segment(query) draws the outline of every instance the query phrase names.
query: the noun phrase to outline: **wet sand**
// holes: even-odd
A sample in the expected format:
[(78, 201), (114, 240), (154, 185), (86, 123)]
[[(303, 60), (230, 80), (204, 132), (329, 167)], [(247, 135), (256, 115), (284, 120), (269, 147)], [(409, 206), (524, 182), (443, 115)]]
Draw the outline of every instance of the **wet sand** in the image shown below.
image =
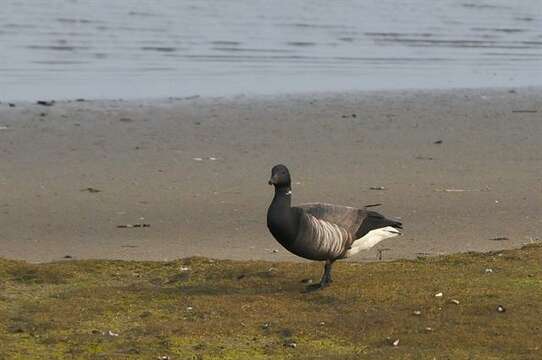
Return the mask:
[[(286, 163), (294, 176), (293, 203), (322, 201), (353, 206), (381, 203), (375, 210), (403, 219), (406, 235), (380, 243), (376, 248), (386, 248), (384, 259), (411, 258), (421, 254), (436, 255), (445, 253), (509, 248), (542, 239), (542, 89), (514, 89), (370, 92), (223, 98), (174, 99), (150, 101), (110, 101), (58, 102), (52, 106), (18, 103), (13, 107), (0, 103), (0, 256), (35, 261), (59, 260), (67, 255), (76, 258), (171, 259), (195, 255), (239, 259), (299, 260), (281, 248), (266, 230), (265, 213), (273, 191), (267, 184), (271, 165)], [(376, 249), (356, 256), (355, 260), (375, 260)], [(118, 228), (127, 224), (151, 224), (144, 228)]]

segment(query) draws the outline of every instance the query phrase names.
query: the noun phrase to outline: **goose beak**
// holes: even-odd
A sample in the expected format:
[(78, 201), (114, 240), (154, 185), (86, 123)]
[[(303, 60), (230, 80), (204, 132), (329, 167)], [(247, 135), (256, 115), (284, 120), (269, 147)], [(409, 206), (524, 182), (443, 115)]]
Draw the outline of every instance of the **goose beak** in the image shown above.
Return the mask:
[(273, 185), (277, 182), (274, 181), (276, 180), (274, 176), (273, 176), (269, 179), (268, 183), (269, 185)]

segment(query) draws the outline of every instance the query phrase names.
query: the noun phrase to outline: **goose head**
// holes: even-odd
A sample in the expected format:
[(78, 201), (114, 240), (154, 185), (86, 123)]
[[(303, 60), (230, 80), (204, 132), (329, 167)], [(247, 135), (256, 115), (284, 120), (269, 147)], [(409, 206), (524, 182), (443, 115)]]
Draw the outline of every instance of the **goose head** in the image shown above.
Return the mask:
[(291, 181), (290, 174), (288, 168), (284, 165), (280, 164), (274, 166), (271, 171), (271, 177), (268, 182), (269, 185), (273, 185), (277, 188), (285, 188), (283, 187), (291, 188)]

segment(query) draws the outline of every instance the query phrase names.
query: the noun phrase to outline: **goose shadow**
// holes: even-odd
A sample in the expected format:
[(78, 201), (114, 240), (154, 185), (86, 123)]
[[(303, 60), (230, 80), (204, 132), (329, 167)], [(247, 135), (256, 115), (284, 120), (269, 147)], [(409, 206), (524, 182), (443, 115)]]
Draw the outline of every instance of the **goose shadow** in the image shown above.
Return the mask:
[(154, 279), (130, 285), (127, 290), (133, 292), (141, 292), (150, 291), (155, 294), (171, 295), (202, 296), (254, 295), (277, 294), (297, 294), (305, 292), (305, 287), (300, 282), (288, 277), (283, 277), (278, 273), (267, 271), (245, 272), (233, 272), (227, 271), (220, 274), (210, 274), (204, 278), (192, 279), (191, 275), (187, 273), (176, 274), (164, 279)]

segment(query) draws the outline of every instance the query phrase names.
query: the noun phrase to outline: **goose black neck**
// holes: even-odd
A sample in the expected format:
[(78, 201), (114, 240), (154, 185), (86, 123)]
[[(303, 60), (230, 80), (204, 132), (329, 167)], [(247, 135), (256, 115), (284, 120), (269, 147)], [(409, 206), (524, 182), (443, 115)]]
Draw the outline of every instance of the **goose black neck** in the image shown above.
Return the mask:
[(294, 242), (297, 235), (298, 221), (298, 216), (296, 216), (296, 212), (291, 207), (291, 187), (276, 187), (274, 197), (269, 207), (267, 215), (267, 224), (269, 229), (275, 238), (283, 245)]
[(282, 186), (284, 187), (275, 187), (275, 193), (273, 201), (278, 200), (286, 200), (288, 204), (289, 207), (291, 203), (291, 187), (287, 186)]

